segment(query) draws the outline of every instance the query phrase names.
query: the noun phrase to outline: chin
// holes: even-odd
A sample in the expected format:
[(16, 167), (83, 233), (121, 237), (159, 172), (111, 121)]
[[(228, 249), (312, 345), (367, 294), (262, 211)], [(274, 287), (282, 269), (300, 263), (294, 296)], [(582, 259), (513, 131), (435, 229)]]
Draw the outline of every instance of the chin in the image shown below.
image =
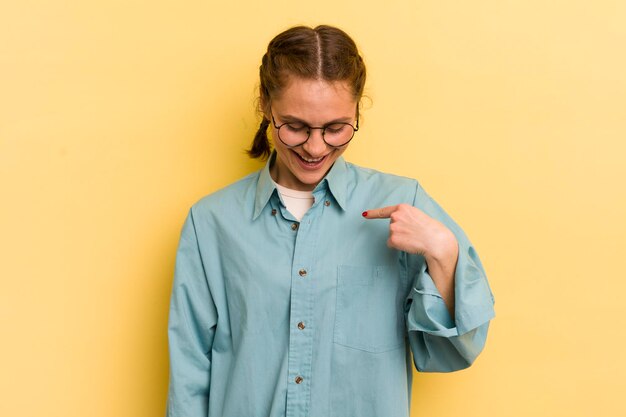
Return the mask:
[(324, 176), (322, 175), (306, 175), (304, 176), (298, 176), (297, 178), (300, 183), (309, 186), (313, 188), (322, 180)]

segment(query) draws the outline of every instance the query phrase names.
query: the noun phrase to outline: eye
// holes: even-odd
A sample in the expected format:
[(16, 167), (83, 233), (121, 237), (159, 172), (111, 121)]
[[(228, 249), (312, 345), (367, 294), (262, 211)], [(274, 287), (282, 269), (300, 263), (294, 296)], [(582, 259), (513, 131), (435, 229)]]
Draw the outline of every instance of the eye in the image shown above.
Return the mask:
[(308, 131), (308, 127), (305, 124), (299, 123), (288, 123), (284, 125), (284, 129), (285, 127), (288, 131), (296, 133)]
[(330, 134), (337, 134), (341, 133), (345, 130), (347, 129), (347, 125), (343, 123), (336, 123), (326, 126), (326, 132)]

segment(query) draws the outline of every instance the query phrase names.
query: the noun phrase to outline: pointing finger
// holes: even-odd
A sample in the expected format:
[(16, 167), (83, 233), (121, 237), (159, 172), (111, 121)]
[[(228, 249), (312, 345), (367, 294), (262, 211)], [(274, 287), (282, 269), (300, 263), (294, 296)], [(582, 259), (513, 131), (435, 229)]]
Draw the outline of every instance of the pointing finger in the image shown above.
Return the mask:
[(397, 209), (397, 205), (392, 205), (394, 206), (390, 206), (368, 210), (363, 212), (362, 216), (367, 219), (378, 219), (389, 218), (392, 213)]

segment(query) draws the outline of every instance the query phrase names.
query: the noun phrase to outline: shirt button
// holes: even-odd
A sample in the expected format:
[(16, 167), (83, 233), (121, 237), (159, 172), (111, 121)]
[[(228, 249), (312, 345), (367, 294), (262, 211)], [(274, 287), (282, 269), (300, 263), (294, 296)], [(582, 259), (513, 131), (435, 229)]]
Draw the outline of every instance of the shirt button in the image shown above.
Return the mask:
[(330, 207), (330, 203), (331, 204), (329, 200), (326, 200), (324, 203), (324, 205), (328, 207), (329, 205)]
[(300, 271), (299, 269), (299, 274), (301, 277), (305, 277), (307, 275), (307, 271), (305, 269), (301, 269)]
[(276, 209), (272, 209), (271, 211), (271, 215), (274, 216), (276, 215), (277, 211)]
[(299, 322), (297, 325), (297, 327), (301, 330), (302, 330), (306, 327), (305, 326), (303, 322)]
[(292, 223), (291, 228), (291, 229), (295, 231), (296, 230), (298, 229), (298, 223)]
[(298, 384), (302, 383), (303, 379), (301, 376), (297, 376), (295, 379), (295, 383)]

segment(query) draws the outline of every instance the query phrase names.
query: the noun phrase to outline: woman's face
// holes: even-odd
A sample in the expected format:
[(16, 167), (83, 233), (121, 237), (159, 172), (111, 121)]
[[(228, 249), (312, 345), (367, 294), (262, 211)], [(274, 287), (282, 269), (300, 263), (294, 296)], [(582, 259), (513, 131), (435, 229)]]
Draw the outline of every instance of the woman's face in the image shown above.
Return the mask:
[[(357, 104), (347, 82), (330, 82), (292, 77), (279, 96), (271, 99), (271, 113), (265, 116), (271, 121), (273, 116), (277, 126), (286, 123), (300, 122), (313, 127), (321, 127), (333, 122), (345, 122), (355, 125)], [(308, 141), (299, 146), (290, 148), (279, 140), (277, 128), (272, 127), (273, 142), (277, 153), (276, 161), (270, 169), (274, 181), (288, 188), (305, 191), (313, 190), (326, 174), (336, 160), (346, 149), (348, 144), (338, 148), (330, 147), (323, 141), (321, 129), (312, 129)]]

